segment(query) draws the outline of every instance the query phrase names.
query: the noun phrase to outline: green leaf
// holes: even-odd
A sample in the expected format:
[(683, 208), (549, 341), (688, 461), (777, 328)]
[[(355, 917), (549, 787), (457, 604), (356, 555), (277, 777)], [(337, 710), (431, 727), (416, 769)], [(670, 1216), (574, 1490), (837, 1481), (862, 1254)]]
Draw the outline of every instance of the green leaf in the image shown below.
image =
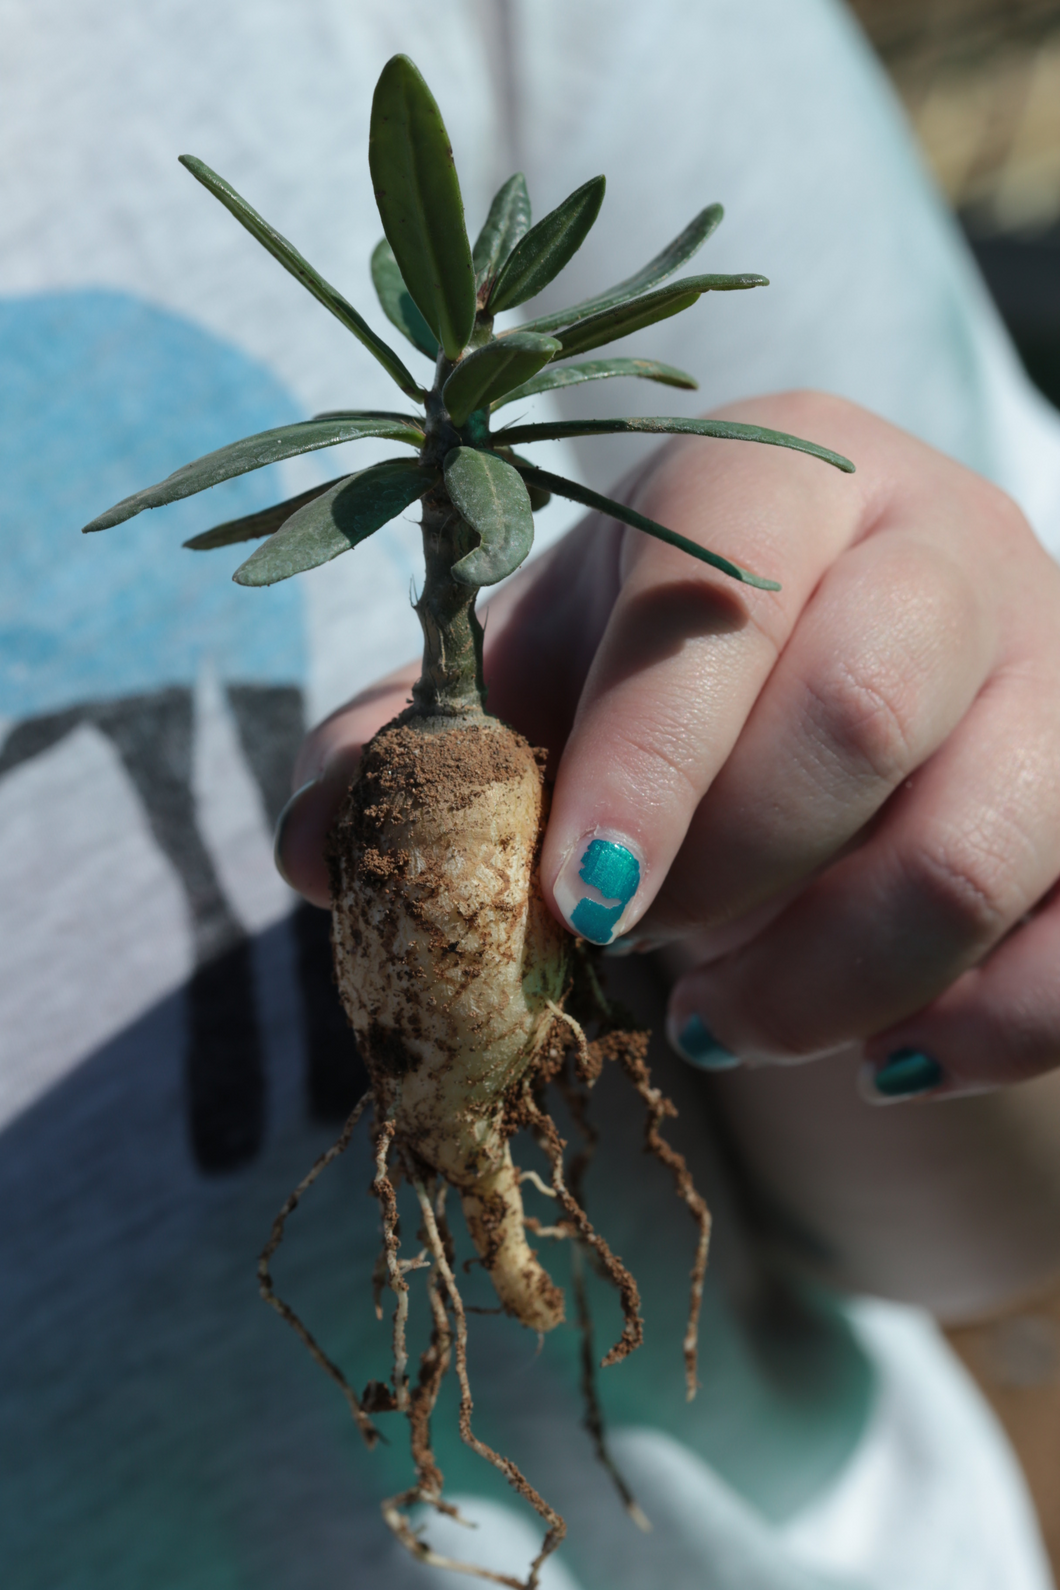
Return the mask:
[(382, 224), (407, 288), (449, 359), (456, 360), (472, 334), (476, 310), (475, 278), (464, 221), (463, 204), (449, 140), (438, 106), (417, 68), (407, 56), (397, 54), (386, 63), (375, 90), (370, 123), (369, 165)]
[(265, 537), (274, 533), (300, 508), (321, 495), (347, 476), (338, 478), (312, 488), (273, 507), (230, 521), (222, 523), (185, 541), (183, 545), (190, 550), (204, 551)]
[[(501, 446), (491, 446), (490, 450), (509, 463), (530, 468), (535, 467), (530, 460), (517, 453), (511, 447)], [(535, 513), (546, 507), (551, 500), (551, 493), (532, 485), (526, 485), (532, 510)]]
[(445, 460), (445, 482), (450, 498), (464, 519), (481, 537), (481, 544), (452, 565), (451, 574), (461, 583), (476, 587), (493, 584), (515, 570), (530, 552), (534, 536), (533, 518), (527, 488), (517, 470), (498, 456), (465, 446), (450, 451)]
[(425, 397), (422, 388), (397, 355), (372, 329), (347, 300), (318, 273), (284, 237), (267, 223), (231, 186), (202, 161), (193, 156), (182, 155), (179, 162), (230, 211), (240, 223), (370, 351), (405, 394), (419, 401)]
[(568, 309), (535, 319), (524, 328), (542, 332), (551, 331), (640, 295), (664, 281), (692, 257), (721, 222), (724, 213), (721, 204), (712, 204), (701, 211), (673, 241), (638, 272), (601, 294), (581, 302)]
[(450, 375), (443, 389), (443, 401), (454, 425), (460, 427), (474, 410), (487, 407), (490, 402), (535, 374), (560, 350), (560, 343), (554, 338), (514, 332), (509, 335), (493, 340), (480, 349), (464, 357)]
[(688, 308), (706, 291), (732, 291), (768, 285), (768, 280), (760, 275), (742, 275), (689, 277), (645, 295), (575, 322), (558, 333), (563, 349), (562, 357), (583, 352), (627, 335)]
[(222, 448), (182, 467), (158, 484), (129, 496), (84, 527), (85, 533), (103, 530), (123, 522), (144, 510), (161, 506), (197, 493), (220, 482), (299, 454), (360, 438), (377, 436), (407, 443), (418, 448), (425, 441), (422, 423), (413, 417), (394, 415), (353, 414), (332, 419), (316, 419), (268, 430)]
[(596, 219), (604, 196), (606, 178), (599, 176), (584, 184), (532, 228), (516, 246), (499, 271), (487, 305), (489, 312), (495, 314), (514, 307), (535, 296), (561, 271), (581, 245)]
[(617, 358), (570, 365), (555, 365), (492, 402), (494, 410), (514, 401), (521, 401), (546, 391), (596, 380), (615, 377), (637, 377), (688, 390), (695, 390), (699, 386), (694, 377), (674, 367), (656, 361), (632, 358)]
[(357, 545), (408, 507), (438, 479), (435, 473), (421, 469), (417, 461), (402, 458), (382, 462), (338, 481), (331, 488), (299, 510), (237, 569), (232, 579), (245, 586), (268, 586), (324, 563)]
[(845, 473), (855, 473), (855, 467), (848, 459), (828, 449), (800, 438), (763, 427), (738, 422), (677, 417), (649, 417), (531, 424), (509, 427), (498, 433), (495, 440), (508, 445), (580, 436), (628, 433), (653, 434), (685, 434), (722, 439), (739, 440), (778, 446), (806, 453), (830, 464)]
[(632, 526), (710, 565), (736, 580), (767, 591), (777, 591), (781, 589), (779, 584), (751, 572), (622, 504), (568, 480), (545, 471), (519, 464), (519, 471), (526, 483), (552, 492)]
[(531, 221), (531, 205), (523, 173), (516, 173), (501, 188), (494, 197), (485, 223), (474, 245), (473, 254), (477, 288), (481, 291), (490, 288), (497, 272), (529, 228)]
[(371, 257), (371, 271), (374, 285), (382, 307), (388, 318), (416, 348), (432, 360), (436, 360), (439, 349), (438, 341), (411, 297), (402, 277), (390, 245), (384, 237), (378, 244)]

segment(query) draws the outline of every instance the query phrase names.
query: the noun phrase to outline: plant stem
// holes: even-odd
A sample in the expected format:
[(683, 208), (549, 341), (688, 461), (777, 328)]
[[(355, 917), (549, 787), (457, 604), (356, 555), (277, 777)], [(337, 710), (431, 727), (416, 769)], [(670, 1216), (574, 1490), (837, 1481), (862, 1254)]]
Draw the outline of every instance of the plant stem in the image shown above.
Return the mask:
[[(424, 496), (422, 519), (425, 577), (423, 589), (415, 607), (425, 637), (421, 677), (413, 687), (413, 702), (407, 716), (478, 716), (484, 711), (486, 697), (482, 661), (483, 630), (474, 611), (479, 590), (451, 578), (452, 565), (478, 544), (478, 537), (453, 506), (443, 484)], [(453, 367), (441, 355), (434, 388), (427, 398), (427, 437), (420, 457), (425, 464), (440, 469), (448, 452), (462, 442), (442, 404), (441, 387)]]
[(477, 544), (477, 538), (441, 491), (425, 498), (422, 523), (426, 578), (416, 609), (425, 638), (421, 676), (413, 688), (413, 716), (459, 716), (480, 714), (486, 706), (482, 666), (483, 630), (474, 611), (478, 590), (451, 579), (451, 565)]

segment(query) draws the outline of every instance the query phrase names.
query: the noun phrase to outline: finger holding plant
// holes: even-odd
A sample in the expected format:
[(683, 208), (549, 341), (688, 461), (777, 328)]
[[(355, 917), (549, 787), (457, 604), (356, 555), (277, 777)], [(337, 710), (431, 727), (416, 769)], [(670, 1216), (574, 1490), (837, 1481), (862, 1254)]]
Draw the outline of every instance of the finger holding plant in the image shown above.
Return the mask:
[[(471, 1239), (506, 1313), (542, 1333), (564, 1319), (564, 1297), (527, 1241), (528, 1228), (572, 1241), (617, 1288), (625, 1315), (621, 1336), (603, 1360), (613, 1364), (638, 1346), (642, 1332), (636, 1282), (587, 1217), (579, 1175), (570, 1173), (544, 1094), (554, 1082), (579, 1121), (603, 1063), (617, 1060), (647, 1106), (646, 1142), (669, 1172), (697, 1227), (685, 1361), (690, 1397), (696, 1386), (695, 1333), (710, 1219), (683, 1162), (658, 1131), (672, 1107), (650, 1082), (645, 1035), (624, 1031), (603, 998), (584, 945), (564, 932), (545, 900), (537, 874), (548, 803), (542, 754), (486, 709), (478, 593), (516, 571), (533, 548), (535, 512), (555, 494), (597, 510), (745, 585), (770, 593), (780, 587), (639, 511), (536, 466), (518, 450), (549, 438), (629, 433), (755, 441), (807, 453), (849, 472), (845, 458), (785, 432), (724, 419), (626, 418), (493, 427), (505, 404), (576, 383), (628, 376), (690, 390), (693, 377), (652, 359), (580, 357), (694, 305), (704, 293), (766, 286), (760, 275), (687, 275), (671, 281), (721, 222), (721, 206), (710, 205), (640, 271), (596, 297), (498, 332), (495, 317), (529, 302), (557, 276), (585, 240), (604, 198), (604, 178), (590, 179), (535, 225), (521, 174), (501, 187), (472, 249), (447, 134), (436, 102), (411, 60), (396, 55), (383, 70), (373, 101), (368, 159), (385, 236), (372, 255), (372, 277), (386, 317), (435, 368), (424, 386), (345, 298), (217, 174), (189, 155), (182, 163), (377, 359), (416, 410), (332, 412), (225, 446), (112, 508), (85, 528), (101, 530), (269, 463), (361, 438), (384, 438), (410, 450), (191, 539), (193, 551), (262, 540), (233, 576), (243, 586), (268, 586), (344, 553), (420, 502), (426, 574), (416, 607), (424, 635), (423, 662), (409, 705), (368, 744), (327, 840), (335, 963), (341, 993), (371, 1077), (376, 1176), (384, 1239), (380, 1271), (395, 1296), (392, 1376), (358, 1396), (273, 1290), (267, 1267), (287, 1217), (326, 1159), (288, 1202), (262, 1260), (262, 1288), (341, 1386), (368, 1444), (378, 1438), (373, 1416), (399, 1410), (410, 1420), (416, 1484), (383, 1508), (388, 1524), (418, 1558), (441, 1562), (410, 1526), (406, 1508), (422, 1500), (447, 1512), (428, 1427), (443, 1375), (453, 1366), (460, 1386), (460, 1434), (531, 1502), (548, 1526), (545, 1542), (524, 1583), (530, 1590), (564, 1523), (508, 1460), (484, 1445), (472, 1431), (466, 1315), (455, 1275), (445, 1205), (447, 1188), (458, 1194)], [(637, 859), (603, 836), (580, 859), (581, 901), (568, 917), (583, 941), (604, 942), (621, 929)], [(529, 1131), (552, 1167), (548, 1221), (527, 1217), (511, 1139)], [(413, 1381), (406, 1346), (411, 1270), (424, 1266), (433, 1337)], [(422, 1219), (420, 1260), (401, 1259), (395, 1184), (401, 1176), (414, 1188)], [(579, 1266), (575, 1267), (578, 1316), (587, 1319)], [(609, 1465), (597, 1408), (593, 1428), (601, 1458)]]

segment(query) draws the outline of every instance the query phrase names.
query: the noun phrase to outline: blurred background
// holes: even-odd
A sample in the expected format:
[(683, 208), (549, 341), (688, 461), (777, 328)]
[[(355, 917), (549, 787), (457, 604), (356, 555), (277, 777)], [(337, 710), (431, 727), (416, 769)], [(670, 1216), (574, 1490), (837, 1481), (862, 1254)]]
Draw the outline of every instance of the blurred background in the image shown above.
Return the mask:
[[(1033, 381), (1060, 408), (1060, 0), (849, 0), (900, 94), (928, 162), (968, 238), (984, 276)], [(991, 1401), (1019, 1453), (1035, 1499), (1058, 1584), (1060, 1580), (1060, 1296), (1033, 1299), (1002, 1318), (948, 1332), (950, 1340)]]
[(849, 0), (902, 97), (930, 165), (968, 235), (983, 272), (1033, 380), (1060, 407), (1060, 0)]

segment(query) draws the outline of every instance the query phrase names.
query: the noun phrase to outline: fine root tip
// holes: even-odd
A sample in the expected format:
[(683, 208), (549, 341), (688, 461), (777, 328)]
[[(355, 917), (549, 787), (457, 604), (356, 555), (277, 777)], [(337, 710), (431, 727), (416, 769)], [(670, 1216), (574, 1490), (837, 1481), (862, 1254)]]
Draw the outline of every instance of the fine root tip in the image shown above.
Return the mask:
[(653, 1529), (651, 1521), (635, 1501), (631, 1501), (627, 1507), (627, 1513), (637, 1528), (644, 1533), (651, 1533)]

